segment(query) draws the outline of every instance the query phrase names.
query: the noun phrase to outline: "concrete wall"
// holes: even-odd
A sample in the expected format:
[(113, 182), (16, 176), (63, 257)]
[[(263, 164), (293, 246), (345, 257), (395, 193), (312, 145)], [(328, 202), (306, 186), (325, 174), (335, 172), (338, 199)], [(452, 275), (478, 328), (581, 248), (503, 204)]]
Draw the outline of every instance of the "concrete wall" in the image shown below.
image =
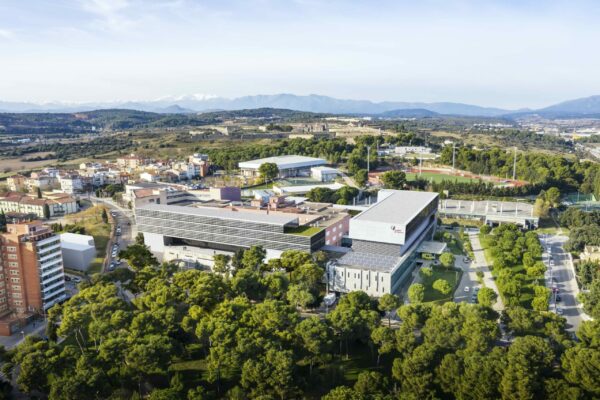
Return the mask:
[(88, 246), (90, 247), (79, 249), (61, 248), (63, 259), (63, 263), (64, 267), (76, 270), (87, 271), (91, 263), (96, 257), (96, 250), (94, 246)]

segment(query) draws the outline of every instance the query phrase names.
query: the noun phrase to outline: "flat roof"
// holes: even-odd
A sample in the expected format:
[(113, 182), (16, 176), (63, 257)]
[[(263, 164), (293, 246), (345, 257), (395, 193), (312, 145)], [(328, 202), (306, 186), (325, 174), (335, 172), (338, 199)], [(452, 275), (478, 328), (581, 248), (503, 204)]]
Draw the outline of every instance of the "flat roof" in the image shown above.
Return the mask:
[(360, 214), (354, 217), (355, 220), (364, 221), (382, 222), (386, 223), (404, 225), (408, 224), (415, 216), (435, 199), (438, 195), (437, 193), (399, 190), (381, 190), (378, 196), (382, 195), (385, 197)]
[(534, 205), (523, 202), (485, 201), (479, 201), (457, 200), (447, 199), (441, 201), (439, 205), (439, 211), (446, 214), (454, 214), (478, 216), (491, 218), (496, 217), (513, 218), (540, 219), (533, 215)]
[(446, 249), (447, 248), (447, 244), (442, 242), (434, 241), (423, 241), (417, 250), (418, 252), (423, 253), (429, 253), (439, 255), (443, 253)]
[(136, 215), (138, 210), (144, 210), (164, 212), (168, 212), (186, 215), (193, 215), (231, 220), (252, 222), (283, 226), (292, 223), (298, 223), (298, 217), (289, 215), (260, 213), (256, 211), (249, 211), (233, 207), (205, 207), (201, 206), (193, 207), (173, 205), (149, 204), (136, 208)]
[(285, 169), (308, 167), (323, 165), (327, 164), (327, 161), (323, 159), (311, 157), (294, 155), (285, 155), (281, 156), (277, 156), (254, 160), (247, 161), (238, 163), (240, 169), (253, 169), (257, 170), (263, 163), (273, 163), (277, 165), (280, 170)]

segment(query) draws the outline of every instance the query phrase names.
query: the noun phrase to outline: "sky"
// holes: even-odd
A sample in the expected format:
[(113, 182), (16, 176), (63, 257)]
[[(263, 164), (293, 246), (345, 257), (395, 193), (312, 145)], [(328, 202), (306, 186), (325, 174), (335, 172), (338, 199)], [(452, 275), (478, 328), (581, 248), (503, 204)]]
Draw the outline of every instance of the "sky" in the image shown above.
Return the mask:
[(454, 0), (387, 1), (295, 0), (0, 0), (0, 101), (46, 102), (50, 101), (83, 102), (146, 100), (187, 95), (233, 97), (246, 95), (283, 93), (328, 95), (332, 97), (378, 101), (449, 101), (508, 108), (541, 107), (565, 100), (600, 94), (600, 1)]

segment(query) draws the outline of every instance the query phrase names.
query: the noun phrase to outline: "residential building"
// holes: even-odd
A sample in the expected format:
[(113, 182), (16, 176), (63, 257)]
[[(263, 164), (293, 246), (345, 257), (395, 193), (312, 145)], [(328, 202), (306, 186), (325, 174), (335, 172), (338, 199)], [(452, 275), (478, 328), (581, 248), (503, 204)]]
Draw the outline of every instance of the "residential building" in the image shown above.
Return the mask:
[[(25, 213), (26, 214), (32, 213), (36, 215), (40, 218), (60, 216), (77, 212), (78, 208), (76, 199), (65, 193), (43, 193), (44, 198), (37, 198), (36, 196), (17, 192), (7, 192), (4, 196), (0, 196), (0, 211), (7, 212)], [(45, 210), (47, 205), (47, 216)]]
[(122, 168), (133, 170), (137, 169), (149, 163), (149, 160), (145, 159), (134, 154), (130, 154), (130, 155), (117, 158), (116, 161), (118, 166)]
[(62, 191), (69, 194), (80, 193), (83, 191), (83, 182), (81, 178), (78, 174), (72, 173), (65, 173), (60, 175), (59, 176), (59, 183)]
[(14, 175), (7, 178), (7, 185), (9, 190), (15, 192), (19, 192), (26, 188), (26, 182), (27, 178), (23, 175), (17, 174), (18, 175)]
[(157, 182), (159, 179), (159, 175), (154, 173), (148, 172), (142, 172), (140, 175), (140, 180), (146, 182)]
[(30, 192), (34, 192), (38, 188), (43, 191), (52, 189), (53, 186), (58, 184), (57, 178), (51, 176), (44, 173), (33, 172), (29, 178), (28, 177), (25, 183), (27, 188)]
[(193, 177), (204, 177), (208, 175), (210, 163), (209, 162), (209, 158), (207, 154), (195, 153), (189, 157), (189, 161), (194, 167), (194, 173)]
[(87, 271), (91, 263), (96, 257), (96, 251), (94, 239), (92, 236), (72, 233), (64, 233), (60, 235), (60, 242), (64, 266), (64, 267), (82, 271)]
[(438, 204), (438, 193), (391, 190), (381, 190), (378, 194), (378, 201), (350, 220), (349, 233), (348, 237), (352, 242), (351, 250), (338, 259), (329, 263), (327, 267), (327, 282), (330, 291), (345, 293), (356, 290), (361, 290), (374, 297), (379, 297), (387, 293), (398, 293), (411, 277), (420, 253), (419, 249), (423, 242), (432, 238), (436, 225), (436, 215)]
[(133, 209), (148, 204), (162, 204), (169, 205), (173, 204), (190, 203), (216, 200), (221, 201), (241, 201), (241, 191), (239, 187), (229, 187), (189, 190), (186, 186), (182, 185), (158, 183), (137, 183), (125, 186), (125, 193), (123, 197), (126, 201), (131, 201)]
[(59, 236), (39, 221), (27, 222), (29, 223), (8, 224), (6, 233), (0, 234), (1, 245), (0, 288), (0, 335), (10, 335), (18, 325), (30, 316), (36, 314), (44, 314), (48, 308), (66, 298), (62, 255)]
[(323, 159), (303, 156), (291, 155), (285, 155), (281, 156), (278, 156), (242, 162), (239, 163), (239, 167), (243, 176), (250, 177), (256, 177), (260, 175), (259, 170), (260, 166), (265, 163), (272, 163), (278, 166), (280, 178), (305, 176), (306, 177), (311, 176), (311, 168), (326, 165), (327, 161)]

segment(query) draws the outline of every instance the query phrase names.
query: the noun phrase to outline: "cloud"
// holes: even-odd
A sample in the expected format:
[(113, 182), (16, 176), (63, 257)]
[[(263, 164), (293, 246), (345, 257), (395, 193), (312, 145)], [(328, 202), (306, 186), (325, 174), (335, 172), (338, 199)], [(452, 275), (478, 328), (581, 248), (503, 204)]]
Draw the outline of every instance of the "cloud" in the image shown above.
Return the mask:
[(14, 38), (15, 37), (15, 33), (12, 31), (5, 29), (0, 28), (0, 39), (9, 40)]

